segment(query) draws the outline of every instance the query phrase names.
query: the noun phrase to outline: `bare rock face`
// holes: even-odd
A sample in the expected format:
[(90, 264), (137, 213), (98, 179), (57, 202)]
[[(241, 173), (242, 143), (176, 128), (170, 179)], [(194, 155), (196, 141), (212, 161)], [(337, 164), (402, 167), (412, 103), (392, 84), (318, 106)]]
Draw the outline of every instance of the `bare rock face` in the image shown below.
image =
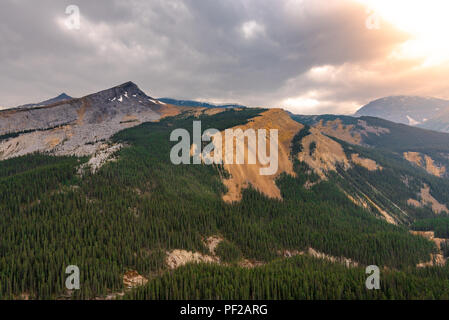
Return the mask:
[(148, 279), (140, 275), (137, 271), (131, 270), (127, 272), (126, 272), (123, 277), (123, 283), (125, 287), (125, 288), (129, 289), (137, 287), (144, 285), (148, 282)]
[(0, 112), (0, 135), (18, 132), (24, 132), (34, 130), (42, 130), (74, 122), (77, 118), (77, 110), (80, 108), (81, 104), (79, 100), (72, 100), (69, 102), (50, 106), (31, 108), (32, 109), (24, 108), (9, 109)]
[(219, 259), (218, 257), (202, 254), (198, 252), (194, 252), (183, 250), (177, 249), (167, 253), (166, 262), (167, 266), (171, 269), (175, 269), (187, 264), (192, 263), (219, 263)]
[[(279, 131), (278, 152), (278, 169), (275, 174), (265, 175), (260, 175), (260, 169), (266, 167), (260, 161), (256, 154), (256, 150), (248, 147), (248, 158), (250, 153), (257, 159), (256, 164), (251, 164), (247, 163), (241, 164), (224, 164), (224, 168), (229, 173), (229, 177), (222, 180), (228, 191), (223, 196), (223, 200), (229, 203), (241, 201), (242, 197), (242, 190), (250, 185), (260, 192), (271, 198), (282, 199), (281, 192), (275, 182), (278, 176), (284, 172), (293, 176), (295, 175), (293, 168), (293, 164), (290, 158), (290, 147), (292, 139), (295, 135), (303, 126), (297, 122), (292, 120), (288, 114), (283, 109), (269, 109), (258, 116), (250, 120), (247, 124), (230, 128), (234, 130), (240, 129), (244, 131), (251, 129), (257, 130), (262, 129), (269, 130), (274, 129)], [(222, 143), (223, 149), (223, 155), (227, 156), (224, 139)], [(225, 137), (224, 133), (221, 137)]]
[(49, 152), (56, 155), (75, 155), (80, 156), (94, 154), (100, 146), (114, 134), (119, 131), (145, 122), (159, 120), (163, 113), (162, 109), (167, 109), (166, 105), (148, 96), (143, 92), (132, 82), (128, 82), (121, 85), (78, 99), (64, 100), (48, 105), (28, 108), (24, 107), (0, 111), (0, 160), (6, 159), (34, 152)]
[(446, 170), (445, 166), (439, 165), (435, 163), (435, 162), (430, 156), (426, 155), (422, 155), (421, 153), (417, 152), (404, 152), (403, 155), (406, 160), (424, 169), (430, 174), (434, 175), (438, 177), (442, 177), (446, 172)]

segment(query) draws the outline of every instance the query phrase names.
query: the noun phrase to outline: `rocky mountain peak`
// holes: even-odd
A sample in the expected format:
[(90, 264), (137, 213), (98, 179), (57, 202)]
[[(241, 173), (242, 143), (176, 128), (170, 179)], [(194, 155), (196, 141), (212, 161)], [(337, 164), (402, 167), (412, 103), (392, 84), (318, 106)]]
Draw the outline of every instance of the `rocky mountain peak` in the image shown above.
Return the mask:
[(64, 100), (69, 100), (73, 98), (71, 97), (65, 93), (62, 93), (55, 98), (55, 99)]
[(92, 99), (96, 101), (111, 102), (122, 102), (127, 99), (135, 98), (140, 99), (144, 99), (148, 101), (149, 97), (133, 82), (129, 81), (120, 85), (98, 92), (88, 96), (91, 100)]
[(0, 160), (36, 152), (51, 152), (57, 155), (85, 155), (92, 154), (101, 149), (104, 142), (117, 132), (144, 122), (154, 121), (160, 119), (163, 113), (164, 104), (148, 96), (132, 82), (128, 82), (81, 98), (72, 99), (63, 93), (59, 96), (41, 104), (4, 111), (0, 111), (0, 137), (5, 136), (0, 147)]

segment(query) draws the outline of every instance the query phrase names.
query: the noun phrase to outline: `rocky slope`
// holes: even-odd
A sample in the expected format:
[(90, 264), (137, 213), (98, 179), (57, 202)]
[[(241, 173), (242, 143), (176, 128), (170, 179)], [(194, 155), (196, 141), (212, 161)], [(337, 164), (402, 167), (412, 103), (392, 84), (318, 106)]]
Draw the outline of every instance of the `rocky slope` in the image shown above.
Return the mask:
[[(268, 131), (268, 136), (271, 129), (278, 130), (278, 137), (279, 141), (278, 148), (278, 169), (276, 173), (272, 175), (260, 175), (260, 169), (268, 166), (262, 165), (255, 149), (246, 147), (247, 152), (245, 164), (225, 164), (224, 167), (230, 175), (229, 178), (222, 180), (229, 191), (222, 197), (226, 202), (241, 201), (241, 194), (242, 190), (250, 185), (267, 196), (273, 198), (281, 199), (281, 193), (275, 182), (277, 177), (284, 172), (291, 175), (294, 175), (292, 162), (290, 158), (290, 148), (291, 142), (294, 136), (303, 126), (292, 120), (284, 110), (278, 109), (271, 109), (254, 118), (245, 125), (231, 128), (235, 130), (240, 129), (244, 131), (251, 129), (258, 130), (263, 129)], [(252, 156), (256, 160), (256, 164), (249, 164), (248, 158)], [(270, 137), (267, 136), (267, 142)]]
[(449, 134), (445, 133), (432, 131), (401, 124), (397, 124), (383, 119), (370, 117), (362, 117), (358, 118), (354, 117), (333, 115), (311, 116), (302, 116), (294, 115), (293, 118), (300, 122), (313, 126), (326, 135), (351, 144), (372, 148), (379, 148), (399, 154), (405, 159), (414, 165), (422, 168), (431, 174), (440, 177), (447, 176), (446, 168), (449, 167)]

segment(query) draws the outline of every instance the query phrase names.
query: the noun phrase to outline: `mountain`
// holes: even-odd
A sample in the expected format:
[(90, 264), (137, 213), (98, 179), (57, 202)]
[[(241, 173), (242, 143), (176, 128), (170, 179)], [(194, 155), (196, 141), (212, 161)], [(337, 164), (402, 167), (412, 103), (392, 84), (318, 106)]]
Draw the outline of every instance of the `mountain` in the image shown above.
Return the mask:
[(218, 104), (220, 105), (203, 102), (188, 100), (180, 100), (168, 98), (158, 98), (159, 101), (178, 106), (195, 107), (216, 108), (245, 108), (247, 107), (237, 104)]
[(104, 142), (115, 133), (126, 128), (134, 126), (146, 121), (158, 120), (168, 114), (177, 112), (175, 107), (160, 102), (148, 96), (143, 92), (132, 82), (128, 82), (121, 85), (77, 99), (66, 100), (64, 96), (52, 99), (53, 103), (35, 106), (21, 107), (0, 111), (0, 140), (4, 140), (0, 146), (0, 159), (6, 159), (34, 152), (50, 152), (57, 155), (87, 155), (92, 154), (105, 147)]
[(32, 108), (37, 107), (46, 106), (60, 102), (69, 100), (73, 99), (73, 98), (64, 93), (62, 93), (56, 97), (40, 102), (41, 103), (28, 104), (16, 107), (19, 108)]
[[(85, 97), (28, 109), (18, 108), (0, 112), (0, 213), (0, 267), (2, 271), (0, 299), (361, 299), (443, 299), (449, 296), (447, 259), (449, 244), (449, 134), (409, 126), (373, 117), (292, 115), (281, 109), (184, 107), (171, 105), (148, 96), (133, 83), (129, 82)], [(172, 151), (179, 141), (171, 141), (176, 128), (192, 139), (200, 119), (202, 131), (214, 128), (225, 159), (238, 148), (226, 148), (224, 137), (227, 130), (277, 134), (277, 156), (269, 149), (278, 170), (262, 176), (259, 171), (270, 166), (257, 153), (261, 145), (244, 144), (245, 159), (255, 158), (255, 163), (227, 163), (208, 165), (203, 155), (199, 164), (176, 164), (171, 161)], [(67, 290), (64, 285), (67, 265), (77, 265), (82, 273), (81, 290)], [(377, 265), (382, 273), (381, 290), (366, 290), (366, 266)], [(190, 163), (197, 149), (190, 142), (186, 151)]]
[[(394, 221), (410, 222), (418, 218), (444, 212), (449, 213), (448, 195), (449, 189), (447, 168), (449, 168), (449, 134), (404, 125), (373, 117), (355, 117), (331, 115), (313, 116), (306, 116), (296, 115), (294, 119), (311, 127), (311, 131), (315, 131), (331, 139), (342, 146), (333, 150), (332, 154), (340, 154), (340, 163), (346, 164), (352, 162), (367, 169), (370, 173), (354, 170), (335, 170), (344, 180), (337, 183), (359, 203), (371, 203), (373, 198), (376, 206)], [(427, 206), (428, 214), (422, 211)], [(428, 190), (433, 196), (429, 197)], [(343, 148), (345, 156), (341, 153)], [(313, 167), (314, 162), (309, 161)]]
[(445, 132), (449, 132), (449, 111), (448, 109), (444, 109), (434, 118), (429, 119), (425, 122), (418, 125), (420, 127), (438, 131)]
[(449, 132), (449, 101), (445, 100), (427, 97), (409, 96), (392, 96), (376, 100), (366, 105), (357, 111), (355, 117), (366, 116), (371, 116), (381, 118), (395, 122), (440, 131)]
[(445, 150), (449, 148), (446, 145), (449, 134), (402, 124), (375, 117), (367, 116), (357, 117), (337, 115), (319, 115), (315, 116), (293, 115), (292, 117), (299, 122), (318, 127), (325, 133), (347, 142), (374, 148), (380, 148), (395, 152), (407, 151), (411, 149), (416, 150), (429, 150), (436, 149)]
[(350, 144), (366, 147), (372, 149), (387, 151), (401, 156), (408, 161), (407, 155), (414, 154), (418, 154), (422, 157), (424, 162), (418, 161), (414, 163), (426, 169), (431, 174), (438, 176), (449, 176), (445, 169), (449, 167), (449, 151), (448, 140), (449, 134), (405, 125), (374, 117), (356, 117), (332, 115), (308, 116), (294, 115), (293, 118), (298, 121), (318, 128), (322, 132), (327, 135)]

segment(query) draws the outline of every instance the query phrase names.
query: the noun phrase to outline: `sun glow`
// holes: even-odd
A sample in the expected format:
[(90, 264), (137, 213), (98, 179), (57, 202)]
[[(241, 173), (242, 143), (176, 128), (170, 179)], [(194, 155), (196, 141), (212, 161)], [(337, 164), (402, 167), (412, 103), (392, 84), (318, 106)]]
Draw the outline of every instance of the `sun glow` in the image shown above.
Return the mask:
[(413, 37), (403, 45), (400, 50), (400, 54), (405, 57), (416, 58), (424, 58), (424, 65), (437, 65), (449, 61), (449, 41), (447, 41), (449, 30), (449, 0), (356, 0), (369, 8), (368, 14), (375, 13), (379, 15), (381, 19), (410, 34)]

